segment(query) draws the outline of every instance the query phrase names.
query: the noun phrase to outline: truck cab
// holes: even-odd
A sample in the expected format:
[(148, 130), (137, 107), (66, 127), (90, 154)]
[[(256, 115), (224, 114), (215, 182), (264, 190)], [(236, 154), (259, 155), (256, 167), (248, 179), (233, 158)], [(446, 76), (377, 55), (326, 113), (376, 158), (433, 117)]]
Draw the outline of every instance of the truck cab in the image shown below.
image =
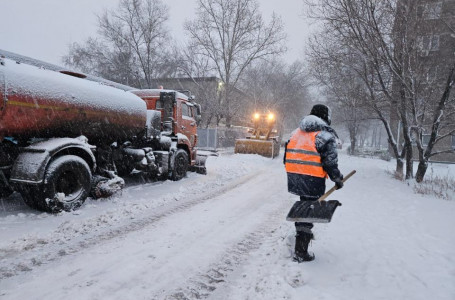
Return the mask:
[(197, 124), (200, 117), (200, 106), (193, 101), (193, 98), (179, 91), (160, 89), (147, 89), (145, 90), (133, 90), (132, 93), (140, 97), (146, 102), (147, 110), (152, 111), (157, 111), (161, 113), (161, 131), (162, 135), (171, 137), (176, 143), (177, 148), (187, 151), (190, 166), (194, 167), (198, 165), (197, 158)]

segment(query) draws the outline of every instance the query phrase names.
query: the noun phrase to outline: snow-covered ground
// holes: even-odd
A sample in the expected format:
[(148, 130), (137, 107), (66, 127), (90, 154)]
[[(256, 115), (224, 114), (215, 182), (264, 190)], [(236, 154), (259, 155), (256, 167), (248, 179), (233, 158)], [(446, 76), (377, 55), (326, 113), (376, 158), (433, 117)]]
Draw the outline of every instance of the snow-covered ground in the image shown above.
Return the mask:
[[(54, 215), (39, 213), (26, 207), (17, 194), (0, 201), (0, 299), (325, 299), (455, 299), (455, 202), (414, 194), (412, 185), (393, 179), (388, 171), (393, 170), (393, 162), (340, 155), (340, 167), (344, 174), (355, 168), (358, 173), (330, 197), (343, 203), (330, 224), (317, 224), (314, 229), (316, 238), (311, 247), (317, 260), (299, 265), (291, 260), (294, 240), (294, 226), (284, 218), (297, 197), (287, 193), (285, 172), (280, 159), (272, 160), (253, 155), (236, 155), (225, 153), (208, 159), (208, 175), (191, 174), (179, 182), (146, 182), (138, 175), (128, 178), (127, 188), (111, 199), (99, 201), (89, 199), (79, 211)], [(434, 165), (433, 172), (455, 176), (455, 166)]]

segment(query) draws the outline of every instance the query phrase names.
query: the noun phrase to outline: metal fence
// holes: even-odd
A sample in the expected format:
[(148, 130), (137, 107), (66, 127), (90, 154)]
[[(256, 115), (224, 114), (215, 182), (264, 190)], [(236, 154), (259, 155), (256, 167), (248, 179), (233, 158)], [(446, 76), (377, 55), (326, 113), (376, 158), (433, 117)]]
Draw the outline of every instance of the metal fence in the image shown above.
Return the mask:
[(229, 128), (224, 127), (210, 128), (198, 128), (198, 148), (200, 149), (215, 150), (219, 148), (230, 147), (234, 147), (236, 139), (241, 138), (245, 138), (247, 134), (248, 128), (244, 127), (233, 126)]
[(197, 132), (198, 136), (198, 147), (199, 149), (203, 149), (216, 150), (218, 146), (218, 129), (216, 128), (206, 128), (204, 129), (198, 128)]

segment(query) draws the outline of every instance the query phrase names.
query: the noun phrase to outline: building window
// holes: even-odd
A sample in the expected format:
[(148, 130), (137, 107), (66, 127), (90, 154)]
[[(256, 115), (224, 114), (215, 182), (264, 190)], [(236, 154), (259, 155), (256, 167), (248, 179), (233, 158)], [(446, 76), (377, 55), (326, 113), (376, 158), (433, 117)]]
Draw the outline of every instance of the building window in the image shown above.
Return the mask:
[(430, 134), (423, 134), (422, 137), (422, 146), (427, 147), (431, 136)]
[(439, 49), (439, 35), (433, 35), (429, 36), (418, 36), (417, 39), (417, 46), (420, 51), (425, 52), (434, 51), (438, 51)]
[(431, 83), (436, 81), (438, 77), (439, 66), (431, 66), (426, 73), (426, 78), (425, 78), (427, 83)]
[(442, 2), (434, 2), (436, 3), (431, 3), (425, 4), (422, 14), (423, 19), (427, 20), (434, 19), (439, 19), (441, 16), (442, 6)]

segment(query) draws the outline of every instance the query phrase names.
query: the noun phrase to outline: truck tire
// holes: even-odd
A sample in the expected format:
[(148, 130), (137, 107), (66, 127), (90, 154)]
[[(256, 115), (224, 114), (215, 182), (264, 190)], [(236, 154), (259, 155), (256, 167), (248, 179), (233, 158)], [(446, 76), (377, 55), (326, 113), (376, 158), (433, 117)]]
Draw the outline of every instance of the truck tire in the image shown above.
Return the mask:
[(71, 211), (77, 209), (82, 205), (89, 194), (91, 186), (92, 175), (88, 164), (80, 157), (72, 155), (67, 155), (56, 158), (48, 166), (44, 178), (44, 182), (41, 186), (27, 187), (20, 191), (26, 204), (33, 208), (52, 213), (56, 213), (62, 211)]
[(177, 181), (185, 177), (188, 170), (189, 165), (189, 161), (187, 152), (183, 149), (179, 149), (175, 152), (173, 160), (174, 158), (173, 168), (171, 172), (171, 179), (175, 181)]

